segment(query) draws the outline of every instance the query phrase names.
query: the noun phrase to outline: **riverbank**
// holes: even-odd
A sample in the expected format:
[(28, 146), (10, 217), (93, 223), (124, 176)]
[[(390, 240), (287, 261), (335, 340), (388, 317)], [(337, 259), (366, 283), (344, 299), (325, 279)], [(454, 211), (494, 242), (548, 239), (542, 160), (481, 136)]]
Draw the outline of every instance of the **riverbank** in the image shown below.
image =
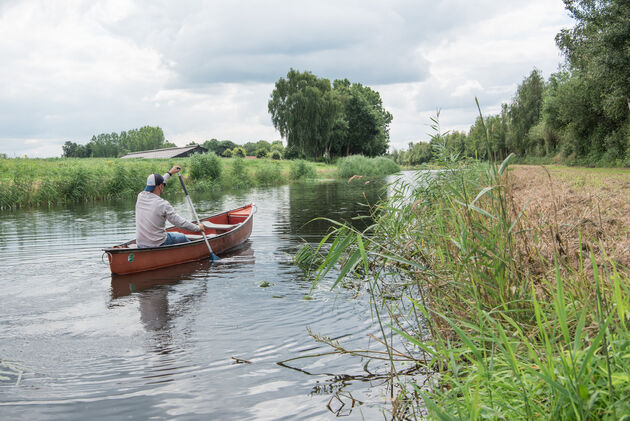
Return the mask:
[[(104, 158), (0, 159), (0, 210), (106, 200), (135, 195), (143, 189), (147, 175), (153, 173), (164, 173), (174, 165), (183, 167), (182, 175), (192, 191), (234, 190), (262, 186), (275, 186), (303, 180), (318, 181), (340, 178), (351, 178), (356, 175), (377, 178), (398, 172), (400, 168), (391, 160), (383, 157), (371, 158), (352, 156), (339, 159), (335, 164), (315, 163), (303, 160), (289, 160), (221, 158), (213, 154), (194, 155), (186, 158), (137, 160)], [(166, 189), (165, 197), (181, 194), (180, 189)]]
[[(234, 189), (257, 186), (286, 184), (292, 181), (307, 179), (324, 179), (336, 177), (336, 166), (300, 161), (258, 159), (217, 158), (213, 171), (214, 177), (201, 179), (191, 176), (194, 158), (139, 160), (96, 158), (17, 159), (0, 159), (0, 209), (47, 206), (69, 203), (106, 200), (134, 195), (143, 189), (148, 173), (164, 173), (174, 165), (180, 165), (183, 169), (182, 175), (192, 190)], [(179, 188), (175, 188), (165, 191), (166, 196), (181, 193)]]
[[(431, 418), (564, 419), (619, 419), (630, 411), (630, 361), (627, 356), (630, 292), (627, 174), (625, 170), (578, 169), (569, 167), (503, 166), (476, 165), (461, 167), (456, 165), (437, 173), (425, 173), (414, 186), (400, 185), (389, 199), (377, 207), (377, 223), (369, 234), (342, 227), (334, 233), (330, 250), (319, 269), (320, 276), (336, 263), (342, 263), (342, 274), (357, 272), (356, 283), (365, 283), (383, 327), (382, 344), (391, 344), (391, 334), (406, 340), (408, 347), (384, 346), (392, 367), (392, 411), (394, 418), (420, 418), (428, 408)], [(415, 368), (415, 380), (409, 381), (402, 376), (401, 363)]]

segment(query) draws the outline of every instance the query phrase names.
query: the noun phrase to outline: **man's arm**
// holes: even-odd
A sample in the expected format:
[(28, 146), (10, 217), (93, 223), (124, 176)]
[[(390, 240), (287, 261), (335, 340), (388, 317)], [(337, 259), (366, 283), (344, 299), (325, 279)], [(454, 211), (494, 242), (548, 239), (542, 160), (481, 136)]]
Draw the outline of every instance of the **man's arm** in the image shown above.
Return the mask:
[(167, 202), (165, 206), (166, 219), (172, 224), (179, 227), (193, 232), (200, 231), (204, 229), (202, 224), (198, 225), (190, 222), (176, 213), (173, 207)]

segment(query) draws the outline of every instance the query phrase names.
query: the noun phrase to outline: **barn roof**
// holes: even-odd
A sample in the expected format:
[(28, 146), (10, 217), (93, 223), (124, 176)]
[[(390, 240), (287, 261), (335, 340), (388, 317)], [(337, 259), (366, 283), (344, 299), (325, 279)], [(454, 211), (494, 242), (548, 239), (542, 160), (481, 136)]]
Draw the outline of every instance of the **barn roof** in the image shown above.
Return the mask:
[(193, 153), (198, 153), (207, 152), (207, 149), (202, 147), (198, 145), (190, 145), (192, 146), (179, 147), (175, 147), (143, 151), (133, 152), (123, 156), (120, 158), (172, 158), (191, 155)]

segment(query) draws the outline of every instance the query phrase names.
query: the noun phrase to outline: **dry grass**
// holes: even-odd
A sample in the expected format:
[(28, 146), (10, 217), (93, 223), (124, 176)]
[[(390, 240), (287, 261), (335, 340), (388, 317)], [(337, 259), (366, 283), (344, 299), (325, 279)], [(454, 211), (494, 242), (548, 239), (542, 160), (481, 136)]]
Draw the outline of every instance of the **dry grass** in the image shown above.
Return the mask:
[[(576, 268), (579, 263), (579, 250), (585, 251), (593, 249), (597, 256), (602, 258), (601, 247), (614, 262), (626, 267), (630, 267), (630, 176), (630, 170), (609, 170), (550, 166), (513, 166), (507, 178), (508, 190), (508, 197), (512, 205), (512, 211), (514, 218), (529, 200), (522, 222), (520, 235), (535, 241), (523, 241), (520, 252), (529, 254), (529, 262), (537, 261), (535, 254), (549, 262), (556, 254), (564, 257), (569, 265)], [(540, 265), (531, 265), (530, 270), (543, 272), (545, 268)], [(537, 244), (537, 250), (528, 249), (524, 244)], [(548, 269), (554, 265), (546, 265)]]

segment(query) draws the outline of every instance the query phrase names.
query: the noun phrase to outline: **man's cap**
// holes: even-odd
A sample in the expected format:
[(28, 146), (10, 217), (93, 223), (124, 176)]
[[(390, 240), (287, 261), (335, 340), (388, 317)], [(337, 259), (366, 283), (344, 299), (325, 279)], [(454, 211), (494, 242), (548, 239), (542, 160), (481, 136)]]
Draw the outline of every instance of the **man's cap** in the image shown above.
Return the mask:
[(164, 179), (162, 175), (158, 174), (152, 174), (148, 176), (146, 185), (145, 190), (146, 191), (152, 191), (158, 186), (161, 184), (164, 184)]

